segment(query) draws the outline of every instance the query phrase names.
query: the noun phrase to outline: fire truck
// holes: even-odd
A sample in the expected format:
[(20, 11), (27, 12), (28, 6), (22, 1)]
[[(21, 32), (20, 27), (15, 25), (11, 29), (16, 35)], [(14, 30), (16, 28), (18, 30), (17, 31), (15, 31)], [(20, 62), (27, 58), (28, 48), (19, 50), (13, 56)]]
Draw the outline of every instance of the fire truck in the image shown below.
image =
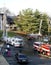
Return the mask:
[(43, 54), (44, 55), (50, 56), (50, 45), (46, 43), (42, 42), (34, 42), (33, 44), (33, 48), (34, 50), (39, 52)]

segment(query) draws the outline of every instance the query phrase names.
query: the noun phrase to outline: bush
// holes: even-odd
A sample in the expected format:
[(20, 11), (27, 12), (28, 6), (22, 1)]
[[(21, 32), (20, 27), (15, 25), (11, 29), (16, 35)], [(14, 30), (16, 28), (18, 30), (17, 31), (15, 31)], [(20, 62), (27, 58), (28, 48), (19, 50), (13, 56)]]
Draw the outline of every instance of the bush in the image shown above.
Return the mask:
[(3, 33), (0, 29), (0, 39), (2, 37)]
[(8, 32), (8, 36), (12, 37), (17, 35), (15, 34), (17, 33), (12, 32)]

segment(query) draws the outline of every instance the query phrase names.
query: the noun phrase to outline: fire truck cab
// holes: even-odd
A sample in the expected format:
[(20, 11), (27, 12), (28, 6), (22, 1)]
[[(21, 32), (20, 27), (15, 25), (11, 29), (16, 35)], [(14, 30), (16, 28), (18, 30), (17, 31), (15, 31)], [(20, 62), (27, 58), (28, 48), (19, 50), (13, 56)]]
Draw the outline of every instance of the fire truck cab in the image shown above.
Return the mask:
[(51, 56), (50, 55), (50, 47), (48, 43), (40, 42), (34, 42), (33, 47), (33, 49), (45, 55)]

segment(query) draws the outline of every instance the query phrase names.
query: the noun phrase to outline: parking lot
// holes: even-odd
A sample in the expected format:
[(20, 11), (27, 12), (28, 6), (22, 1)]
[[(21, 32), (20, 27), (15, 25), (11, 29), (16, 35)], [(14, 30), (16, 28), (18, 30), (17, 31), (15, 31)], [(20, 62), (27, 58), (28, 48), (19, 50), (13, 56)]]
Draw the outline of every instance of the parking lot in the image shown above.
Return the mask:
[[(22, 53), (24, 53), (28, 56), (29, 60), (29, 61), (28, 65), (51, 65), (51, 59), (39, 56), (39, 54), (35, 52), (33, 52), (32, 47), (33, 40), (28, 40), (27, 42), (26, 40), (26, 45), (23, 45), (26, 47), (22, 48), (21, 49), (22, 49)], [(17, 62), (16, 57), (15, 59), (15, 54), (21, 50), (19, 49), (21, 48), (15, 48), (14, 46), (10, 46), (11, 52), (11, 56), (10, 57), (6, 56), (5, 57), (4, 51), (5, 53), (6, 44), (4, 44), (2, 48), (2, 54), (8, 63), (10, 65), (19, 65)], [(32, 46), (29, 46), (30, 45)], [(23, 64), (22, 63), (22, 65), (23, 65)], [(25, 64), (24, 63), (24, 65), (25, 65)]]

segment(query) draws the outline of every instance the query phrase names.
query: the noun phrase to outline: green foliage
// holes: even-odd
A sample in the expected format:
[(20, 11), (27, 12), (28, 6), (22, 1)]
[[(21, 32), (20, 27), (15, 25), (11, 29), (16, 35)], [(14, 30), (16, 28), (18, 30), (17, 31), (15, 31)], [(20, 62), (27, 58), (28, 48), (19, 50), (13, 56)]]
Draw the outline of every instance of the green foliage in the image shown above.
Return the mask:
[(0, 39), (2, 37), (2, 33), (3, 33), (0, 29)]
[(44, 13), (42, 17), (43, 18), (42, 29), (42, 33), (43, 35), (48, 34), (48, 20), (47, 22), (48, 17), (47, 14)]
[(17, 35), (15, 34), (17, 33), (12, 32), (8, 32), (8, 36), (12, 37)]
[[(8, 36), (12, 37), (18, 35), (16, 33), (12, 32), (8, 32)], [(2, 37), (3, 33), (4, 32), (0, 30), (0, 39)]]
[(43, 13), (42, 15), (36, 8), (36, 11), (34, 13), (32, 9), (28, 8), (28, 9), (20, 11), (19, 15), (18, 15), (16, 19), (15, 17), (15, 24), (17, 24), (17, 28), (18, 27), (20, 31), (32, 33), (33, 32), (34, 33), (38, 33), (39, 31), (40, 23), (42, 18), (42, 28), (41, 33), (43, 34), (47, 34), (48, 31), (47, 26), (48, 28), (47, 19), (48, 18), (47, 14)]

